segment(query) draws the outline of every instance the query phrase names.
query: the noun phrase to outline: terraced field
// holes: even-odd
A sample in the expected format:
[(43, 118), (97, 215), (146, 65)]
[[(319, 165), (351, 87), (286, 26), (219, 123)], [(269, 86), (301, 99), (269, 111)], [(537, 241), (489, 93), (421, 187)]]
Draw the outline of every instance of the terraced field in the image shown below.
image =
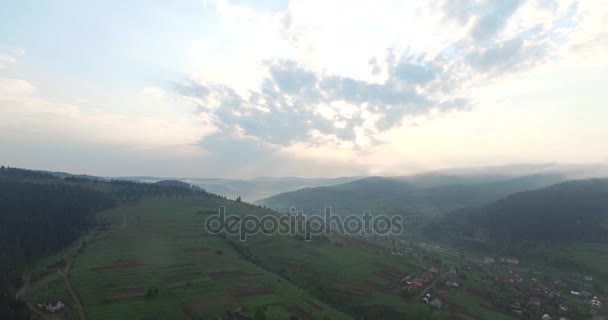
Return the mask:
[(419, 259), (390, 255), (390, 243), (381, 240), (372, 242), (358, 238), (333, 235), (306, 241), (300, 236), (286, 235), (252, 235), (244, 243), (235, 237), (210, 234), (203, 229), (203, 221), (224, 205), (227, 214), (244, 215), (276, 214), (268, 210), (215, 197), (186, 196), (182, 198), (151, 198), (98, 213), (98, 228), (62, 252), (41, 262), (39, 266), (47, 266), (55, 261), (64, 261), (64, 265), (50, 271), (43, 268), (36, 274), (55, 274), (56, 283), (45, 284), (39, 294), (27, 293), (26, 298), (32, 305), (53, 297), (63, 297), (68, 304), (65, 310), (46, 318), (86, 319), (212, 319), (228, 311), (239, 309), (251, 316), (262, 311), (268, 319), (354, 319), (361, 315), (380, 315), (384, 319), (401, 319), (408, 316), (417, 319), (445, 319), (445, 312), (434, 311), (417, 301), (404, 299), (394, 287), (395, 281), (407, 274), (418, 274), (426, 270)]
[[(223, 238), (205, 233), (201, 226), (204, 216), (201, 212), (214, 212), (222, 201), (218, 199), (183, 199), (177, 200), (150, 200), (102, 213), (99, 217), (100, 221), (111, 222), (110, 231), (98, 240), (90, 242), (73, 263), (70, 277), (86, 310), (88, 319), (173, 319), (210, 318), (242, 305), (247, 313), (253, 314), (257, 309), (264, 309), (266, 315), (274, 319), (287, 319), (295, 313), (311, 315), (315, 318), (350, 319), (348, 315), (337, 311), (285, 280), (244, 259)], [(247, 209), (237, 206), (238, 211)]]

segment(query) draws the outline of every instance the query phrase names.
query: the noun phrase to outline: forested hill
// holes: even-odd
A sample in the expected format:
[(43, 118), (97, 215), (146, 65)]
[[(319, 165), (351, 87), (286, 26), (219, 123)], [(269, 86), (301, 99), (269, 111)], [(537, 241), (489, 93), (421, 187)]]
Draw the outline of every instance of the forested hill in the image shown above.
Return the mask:
[(2, 319), (27, 319), (28, 315), (23, 305), (14, 299), (14, 293), (20, 284), (24, 267), (36, 259), (58, 251), (67, 246), (94, 225), (94, 212), (112, 207), (120, 202), (131, 202), (147, 196), (176, 196), (195, 192), (207, 195), (204, 191), (197, 189), (186, 189), (181, 186), (163, 186), (123, 181), (104, 181), (70, 177), (62, 179), (46, 173), (28, 170), (0, 167), (0, 313)]
[(440, 225), (430, 226), (435, 231), (455, 231), (466, 237), (491, 240), (497, 243), (508, 243), (515, 241), (570, 242), (578, 241), (595, 242), (608, 242), (608, 179), (592, 179), (566, 182), (538, 190), (518, 193), (479, 208), (458, 210), (446, 215)]
[(258, 202), (279, 211), (286, 211), (291, 207), (295, 207), (306, 212), (320, 212), (326, 206), (332, 206), (337, 214), (361, 213), (366, 210), (384, 214), (407, 214), (442, 213), (459, 208), (478, 206), (490, 203), (515, 192), (537, 189), (564, 181), (562, 175), (550, 174), (527, 175), (518, 177), (501, 176), (496, 174), (484, 175), (456, 176), (437, 174), (425, 174), (409, 177), (373, 177), (333, 186), (302, 189), (297, 191), (280, 194)]

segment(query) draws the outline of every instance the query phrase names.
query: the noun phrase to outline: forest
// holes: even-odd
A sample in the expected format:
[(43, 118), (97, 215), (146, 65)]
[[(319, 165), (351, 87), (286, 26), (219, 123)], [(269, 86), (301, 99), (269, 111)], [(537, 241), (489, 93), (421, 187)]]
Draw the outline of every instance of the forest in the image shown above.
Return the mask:
[(187, 188), (183, 185), (147, 184), (117, 180), (99, 180), (76, 177), (57, 178), (47, 173), (1, 166), (0, 171), (0, 262), (0, 314), (6, 319), (29, 319), (24, 303), (15, 300), (15, 293), (22, 283), (22, 272), (26, 265), (40, 258), (58, 251), (72, 243), (85, 232), (95, 225), (94, 213), (115, 206), (120, 202), (129, 202), (136, 201), (144, 196), (174, 197), (193, 192), (204, 193), (203, 189)]

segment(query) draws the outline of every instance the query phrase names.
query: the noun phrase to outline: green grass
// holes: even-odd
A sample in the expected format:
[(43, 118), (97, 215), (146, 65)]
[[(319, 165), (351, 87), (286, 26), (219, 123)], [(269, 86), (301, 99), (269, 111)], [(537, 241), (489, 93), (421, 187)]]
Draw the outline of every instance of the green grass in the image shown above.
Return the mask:
[[(151, 315), (158, 319), (170, 319), (213, 318), (238, 306), (244, 306), (247, 314), (252, 315), (258, 310), (263, 310), (269, 319), (288, 319), (291, 315), (288, 309), (296, 307), (319, 319), (326, 316), (332, 319), (353, 319), (360, 315), (361, 310), (370, 310), (377, 307), (390, 309), (412, 319), (444, 319), (447, 312), (432, 312), (416, 299), (406, 300), (396, 292), (385, 288), (397, 278), (387, 279), (377, 273), (388, 270), (401, 274), (420, 274), (427, 263), (415, 254), (398, 257), (389, 254), (390, 242), (380, 239), (373, 245), (348, 238), (331, 236), (329, 240), (307, 242), (292, 236), (250, 236), (246, 242), (225, 239), (205, 232), (202, 227), (203, 220), (212, 212), (217, 212), (219, 206), (225, 206), (228, 214), (245, 215), (249, 214), (264, 215), (270, 211), (218, 198), (201, 198), (187, 197), (178, 199), (148, 199), (136, 204), (124, 205), (98, 214), (97, 218), (105, 227), (94, 230), (83, 238), (87, 242), (72, 264), (70, 278), (89, 319), (142, 319)], [(35, 267), (43, 272), (43, 266), (56, 260), (79, 248), (82, 240), (60, 253), (43, 260)], [(332, 287), (336, 282), (349, 283), (366, 288), (366, 294), (354, 294)], [(232, 275), (219, 278), (215, 272), (235, 271)], [(266, 290), (261, 294), (244, 294), (248, 290)], [(147, 297), (143, 294), (155, 290), (159, 293)], [(247, 248), (252, 255), (245, 255), (241, 248)], [(52, 294), (42, 291), (41, 297)]]
[[(230, 213), (244, 213), (252, 210), (245, 206), (235, 205), (216, 199), (197, 199), (189, 198), (184, 200), (148, 200), (136, 205), (121, 207), (101, 213), (98, 218), (112, 223), (112, 231), (95, 241), (91, 241), (75, 260), (70, 274), (74, 285), (81, 297), (89, 319), (137, 319), (151, 314), (160, 319), (190, 319), (184, 310), (192, 306), (198, 316), (211, 318), (239, 305), (244, 305), (248, 313), (252, 314), (258, 309), (263, 309), (275, 319), (289, 318), (285, 307), (296, 306), (317, 317), (328, 316), (332, 319), (350, 319), (351, 317), (330, 307), (296, 286), (272, 273), (246, 260), (220, 237), (205, 234), (201, 228), (202, 216), (196, 211), (217, 210), (218, 204), (230, 204)], [(244, 288), (265, 288), (272, 290), (271, 294), (239, 297), (233, 294)], [(143, 292), (149, 288), (158, 288), (158, 295), (152, 298), (140, 297), (116, 297), (121, 294)], [(244, 274), (220, 279), (212, 279), (209, 274), (220, 271), (239, 271)], [(138, 265), (118, 268), (102, 268), (107, 265), (133, 263)], [(324, 307), (322, 313), (306, 304), (305, 299)]]

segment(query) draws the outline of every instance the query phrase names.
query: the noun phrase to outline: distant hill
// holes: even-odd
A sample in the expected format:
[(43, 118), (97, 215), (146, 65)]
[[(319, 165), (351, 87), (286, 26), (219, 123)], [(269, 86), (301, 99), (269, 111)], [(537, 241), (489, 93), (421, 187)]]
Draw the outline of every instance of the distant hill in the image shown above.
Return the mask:
[(157, 182), (156, 182), (153, 184), (165, 187), (173, 187), (184, 188), (189, 189), (191, 185), (182, 181), (176, 180), (162, 180)]
[(306, 212), (321, 212), (325, 206), (332, 206), (334, 211), (339, 214), (358, 214), (366, 210), (386, 214), (417, 214), (442, 213), (459, 208), (478, 206), (492, 202), (513, 193), (545, 187), (566, 180), (563, 176), (556, 174), (543, 174), (515, 177), (493, 173), (486, 174), (452, 175), (437, 173), (431, 173), (405, 177), (372, 177), (338, 185), (324, 187), (308, 188), (281, 194), (262, 200), (258, 203), (280, 211), (287, 211), (291, 206)]
[(496, 243), (507, 243), (513, 241), (570, 242), (581, 241), (585, 242), (594, 241), (608, 242), (608, 179), (591, 179), (565, 182), (538, 190), (517, 193), (487, 205), (477, 208), (457, 210), (447, 215), (440, 224), (431, 227), (442, 233), (457, 232), (466, 237), (484, 240), (490, 240)]
[(84, 174), (73, 174), (65, 172), (50, 171), (40, 170), (35, 170), (35, 171), (53, 176), (54, 177), (63, 179), (68, 178), (79, 178), (95, 180), (108, 180), (107, 178), (95, 176)]
[(251, 179), (232, 179), (210, 178), (174, 178), (140, 177), (123, 177), (119, 179), (152, 183), (164, 180), (178, 180), (193, 185), (195, 185), (209, 192), (227, 197), (233, 199), (240, 197), (245, 201), (251, 202), (277, 194), (284, 192), (296, 190), (308, 187), (326, 186), (340, 184), (360, 179), (365, 177), (314, 178), (282, 177), (263, 177)]

